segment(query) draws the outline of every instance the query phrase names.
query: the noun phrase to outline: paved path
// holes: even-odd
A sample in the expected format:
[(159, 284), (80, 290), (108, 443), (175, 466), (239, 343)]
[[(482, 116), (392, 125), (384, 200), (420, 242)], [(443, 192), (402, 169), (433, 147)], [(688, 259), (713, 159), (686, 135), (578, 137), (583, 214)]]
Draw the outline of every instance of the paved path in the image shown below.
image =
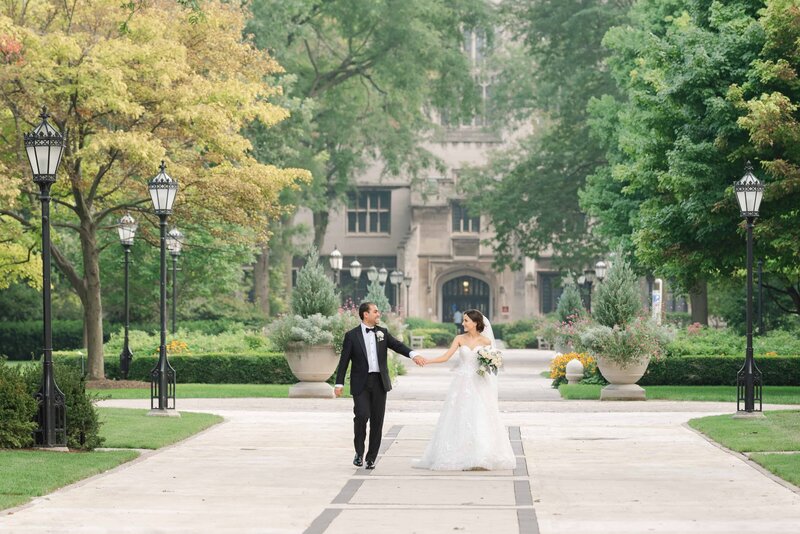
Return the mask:
[[(800, 529), (800, 495), (780, 484), (746, 462), (717, 448), (683, 425), (694, 416), (732, 412), (736, 403), (683, 403), (656, 401), (633, 403), (560, 400), (541, 375), (552, 353), (536, 351), (506, 351), (506, 371), (500, 377), (502, 415), (520, 464), (514, 472), (429, 472), (409, 468), (411, 459), (420, 455), (435, 422), (451, 376), (446, 366), (412, 367), (390, 394), (382, 453), (373, 472), (352, 467), (351, 400), (224, 399), (177, 399), (180, 410), (213, 412), (225, 416), (225, 422), (177, 445), (147, 454), (135, 461), (0, 515), (0, 532), (117, 533), (298, 533), (319, 534), (487, 532), (498, 533), (797, 533)], [(147, 407), (144, 401), (106, 401), (108, 406)]]

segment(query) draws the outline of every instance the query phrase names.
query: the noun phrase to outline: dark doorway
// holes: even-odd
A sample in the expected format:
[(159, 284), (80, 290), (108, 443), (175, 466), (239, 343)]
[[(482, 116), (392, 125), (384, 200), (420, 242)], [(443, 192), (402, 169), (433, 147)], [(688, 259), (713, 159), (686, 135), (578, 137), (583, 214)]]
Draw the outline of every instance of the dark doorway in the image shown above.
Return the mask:
[(474, 277), (468, 276), (460, 276), (445, 283), (442, 290), (443, 294), (442, 322), (453, 322), (453, 317), (456, 310), (463, 312), (470, 309), (478, 309), (483, 315), (491, 320), (489, 311), (490, 301), (490, 288), (487, 283)]

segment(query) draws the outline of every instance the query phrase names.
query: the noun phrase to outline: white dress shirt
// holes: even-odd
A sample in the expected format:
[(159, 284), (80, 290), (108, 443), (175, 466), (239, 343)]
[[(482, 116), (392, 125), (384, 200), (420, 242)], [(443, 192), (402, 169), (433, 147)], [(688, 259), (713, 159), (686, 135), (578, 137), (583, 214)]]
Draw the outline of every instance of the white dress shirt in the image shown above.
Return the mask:
[[(376, 330), (373, 330), (367, 333), (367, 328), (376, 328), (374, 327), (369, 327), (363, 322), (360, 324), (362, 335), (364, 339), (367, 352), (368, 366), (369, 366), (368, 373), (380, 372), (379, 362), (377, 352), (377, 345)], [(414, 358), (418, 353), (412, 350), (409, 354), (411, 358)], [(335, 384), (335, 387), (343, 387), (343, 384)]]

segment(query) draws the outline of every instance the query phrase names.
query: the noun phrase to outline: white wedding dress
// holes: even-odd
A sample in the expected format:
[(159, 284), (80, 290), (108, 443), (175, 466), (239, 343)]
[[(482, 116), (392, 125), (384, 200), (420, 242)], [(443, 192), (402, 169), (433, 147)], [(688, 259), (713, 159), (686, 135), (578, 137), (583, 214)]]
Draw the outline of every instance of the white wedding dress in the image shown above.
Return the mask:
[(500, 420), (498, 401), (497, 376), (489, 373), (482, 376), (477, 374), (478, 364), (476, 351), (462, 345), (456, 350), (457, 364), (453, 370), (454, 376), (432, 437), (422, 458), (413, 462), (413, 467), (435, 470), (466, 470), (473, 469), (500, 470), (515, 469), (516, 459), (511, 446), (507, 430)]

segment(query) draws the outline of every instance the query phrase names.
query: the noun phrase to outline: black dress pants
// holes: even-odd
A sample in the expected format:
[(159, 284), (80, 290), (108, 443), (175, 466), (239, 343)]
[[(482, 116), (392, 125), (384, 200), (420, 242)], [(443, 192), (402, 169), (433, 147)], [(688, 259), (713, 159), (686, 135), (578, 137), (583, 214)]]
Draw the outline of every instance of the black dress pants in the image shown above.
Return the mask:
[(383, 424), (387, 394), (385, 390), (379, 373), (369, 373), (365, 389), (354, 397), (354, 446), (356, 454), (364, 456), (367, 422), (370, 422), (369, 445), (365, 459), (374, 462), (377, 457), (381, 442)]

